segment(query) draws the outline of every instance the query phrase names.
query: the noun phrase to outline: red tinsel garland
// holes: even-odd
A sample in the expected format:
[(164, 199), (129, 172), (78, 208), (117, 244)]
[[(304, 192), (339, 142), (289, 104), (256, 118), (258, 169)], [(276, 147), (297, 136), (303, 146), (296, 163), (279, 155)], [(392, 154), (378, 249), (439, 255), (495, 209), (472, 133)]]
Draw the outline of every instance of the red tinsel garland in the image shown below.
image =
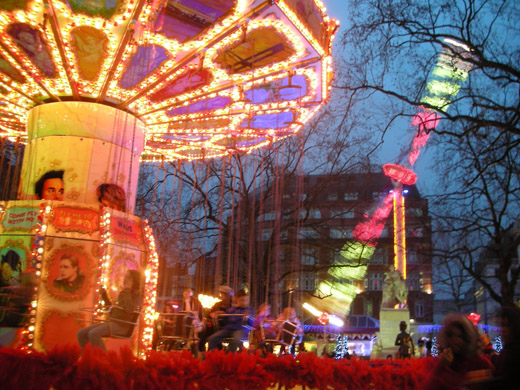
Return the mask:
[(204, 360), (195, 359), (188, 351), (174, 352), (151, 352), (146, 359), (137, 359), (129, 349), (122, 349), (119, 353), (107, 352), (87, 346), (83, 352), (77, 347), (55, 349), (45, 354), (34, 351), (24, 351), (8, 348), (0, 348), (0, 381), (3, 389), (16, 389), (23, 388), (39, 390), (86, 389), (114, 390), (123, 389), (147, 390), (166, 389), (205, 390), (234, 390), (249, 389), (260, 390), (282, 386), (287, 390), (299, 385), (307, 389), (403, 390), (420, 389), (422, 382), (431, 370), (435, 359), (389, 360), (341, 359), (320, 358), (312, 353), (299, 354), (296, 358), (289, 355), (279, 357), (272, 355), (263, 358), (258, 354), (213, 351), (206, 353)]

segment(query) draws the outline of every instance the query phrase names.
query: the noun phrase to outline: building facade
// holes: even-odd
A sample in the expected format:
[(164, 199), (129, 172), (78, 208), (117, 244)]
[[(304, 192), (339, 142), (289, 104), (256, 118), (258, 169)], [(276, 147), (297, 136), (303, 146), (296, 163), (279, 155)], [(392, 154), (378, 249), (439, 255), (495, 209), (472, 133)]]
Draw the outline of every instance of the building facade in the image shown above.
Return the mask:
[[(319, 303), (327, 299), (334, 300), (333, 292), (328, 296), (323, 286), (334, 284), (340, 290), (356, 291), (354, 302), (344, 302), (336, 300), (332, 306), (334, 311), (341, 315), (365, 315), (378, 319), (381, 303), (383, 282), (389, 267), (394, 264), (393, 214), (388, 215), (372, 257), (347, 266), (358, 278), (343, 277), (333, 270), (341, 264), (345, 247), (355, 242), (353, 235), (356, 225), (370, 218), (378, 208), (387, 194), (394, 190), (391, 180), (381, 172), (343, 175), (322, 175), (284, 176), (276, 191), (262, 198), (262, 189), (258, 189), (255, 194), (257, 207), (253, 224), (248, 223), (251, 218), (236, 218), (234, 236), (240, 249), (233, 252), (244, 257), (237, 262), (254, 269), (250, 280), (254, 305), (267, 301), (274, 306), (275, 312), (287, 306), (301, 307), (302, 303), (313, 299)], [(408, 302), (411, 317), (419, 323), (433, 321), (432, 256), (432, 242), (427, 200), (422, 198), (415, 186), (404, 186), (406, 225), (406, 242)], [(228, 248), (234, 244), (228, 241)]]

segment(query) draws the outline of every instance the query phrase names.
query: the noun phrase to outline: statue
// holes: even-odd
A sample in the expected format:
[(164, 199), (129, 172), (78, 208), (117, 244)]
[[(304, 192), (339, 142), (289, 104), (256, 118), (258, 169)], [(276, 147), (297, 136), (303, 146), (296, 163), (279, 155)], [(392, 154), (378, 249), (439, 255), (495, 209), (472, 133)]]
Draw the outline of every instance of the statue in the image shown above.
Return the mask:
[(397, 305), (399, 305), (399, 308), (406, 308), (406, 303), (408, 291), (407, 288), (406, 283), (400, 271), (393, 268), (393, 266), (390, 266), (383, 283), (382, 308), (393, 308)]

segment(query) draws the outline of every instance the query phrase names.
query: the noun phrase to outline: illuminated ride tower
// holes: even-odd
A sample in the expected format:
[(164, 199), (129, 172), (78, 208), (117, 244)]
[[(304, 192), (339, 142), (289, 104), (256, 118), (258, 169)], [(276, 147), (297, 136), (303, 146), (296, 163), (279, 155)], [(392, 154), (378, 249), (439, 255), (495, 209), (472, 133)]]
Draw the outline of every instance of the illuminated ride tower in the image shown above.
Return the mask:
[(331, 46), (337, 23), (327, 17), (321, 0), (119, 0), (114, 2), (69, 0), (4, 1), (0, 6), (0, 137), (26, 145), (18, 199), (0, 203), (0, 254), (13, 273), (1, 284), (5, 291), (23, 291), (29, 303), (17, 327), (1, 326), (2, 340), (9, 339), (8, 345), (46, 350), (59, 345), (76, 343), (76, 332), (91, 320), (99, 307), (99, 288), (105, 286), (114, 302), (127, 270), (140, 270), (144, 284), (141, 325), (131, 341), (135, 351), (143, 354), (150, 348), (155, 307), (158, 259), (152, 233), (146, 222), (133, 215), (140, 162), (203, 159), (250, 151), (295, 134), (329, 97), (331, 78)]

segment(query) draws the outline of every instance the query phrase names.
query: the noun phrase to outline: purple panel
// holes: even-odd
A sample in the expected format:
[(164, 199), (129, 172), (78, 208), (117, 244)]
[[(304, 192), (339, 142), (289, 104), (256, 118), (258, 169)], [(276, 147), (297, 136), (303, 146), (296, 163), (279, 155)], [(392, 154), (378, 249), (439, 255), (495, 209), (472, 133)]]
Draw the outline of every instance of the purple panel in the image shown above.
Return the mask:
[(295, 100), (306, 95), (307, 87), (307, 82), (305, 76), (293, 76), (291, 80), (291, 86), (295, 86), (294, 88), (290, 87), (286, 87), (289, 85), (288, 78), (284, 78), (282, 82), (282, 86), (287, 88), (282, 88), (279, 93), (280, 93), (280, 100)]
[(56, 70), (49, 50), (42, 36), (41, 32), (26, 24), (22, 23), (13, 23), (8, 26), (7, 32), (20, 48), (40, 71), (48, 77), (53, 78), (56, 76)]
[(183, 43), (189, 40), (215, 23), (220, 18), (233, 8), (234, 4), (234, 0), (179, 0), (177, 1), (169, 1), (165, 2), (165, 6), (158, 15), (154, 24), (154, 31), (163, 34), (169, 38), (174, 38)]
[(202, 100), (192, 104), (185, 106), (175, 108), (167, 112), (167, 115), (171, 116), (182, 115), (189, 113), (214, 110), (223, 108), (227, 106), (232, 100), (228, 97), (219, 97), (214, 98)]
[(135, 86), (154, 70), (158, 68), (163, 62), (169, 59), (168, 51), (161, 47), (156, 45), (140, 46), (131, 60), (130, 64), (124, 74), (120, 82), (120, 87), (127, 89), (132, 88)]
[(241, 123), (240, 127), (244, 127), (256, 129), (275, 129), (287, 127), (289, 123), (293, 122), (294, 116), (292, 112), (282, 112), (284, 113), (274, 114), (258, 115), (251, 118), (250, 123), (246, 120)]
[(161, 13), (154, 24), (154, 31), (158, 33), (164, 34), (166, 37), (175, 39), (182, 43), (186, 42), (195, 36), (208, 27), (209, 26), (203, 25), (197, 25), (182, 21), (173, 16)]
[(212, 79), (212, 74), (206, 70), (191, 69), (185, 72), (175, 79), (173, 80), (167, 85), (150, 96), (150, 101), (155, 102), (164, 100), (186, 92), (192, 91), (210, 83)]
[(204, 1), (196, 0), (179, 0), (180, 4), (202, 13), (215, 19), (220, 17), (225, 14), (228, 10), (232, 8), (234, 4), (234, 0), (202, 0)]
[(305, 96), (307, 88), (306, 78), (303, 76), (292, 76), (290, 86), (288, 77), (271, 82), (254, 88), (245, 92), (244, 94), (246, 99), (256, 104), (265, 103), (276, 102), (288, 100), (295, 100), (301, 97)]

